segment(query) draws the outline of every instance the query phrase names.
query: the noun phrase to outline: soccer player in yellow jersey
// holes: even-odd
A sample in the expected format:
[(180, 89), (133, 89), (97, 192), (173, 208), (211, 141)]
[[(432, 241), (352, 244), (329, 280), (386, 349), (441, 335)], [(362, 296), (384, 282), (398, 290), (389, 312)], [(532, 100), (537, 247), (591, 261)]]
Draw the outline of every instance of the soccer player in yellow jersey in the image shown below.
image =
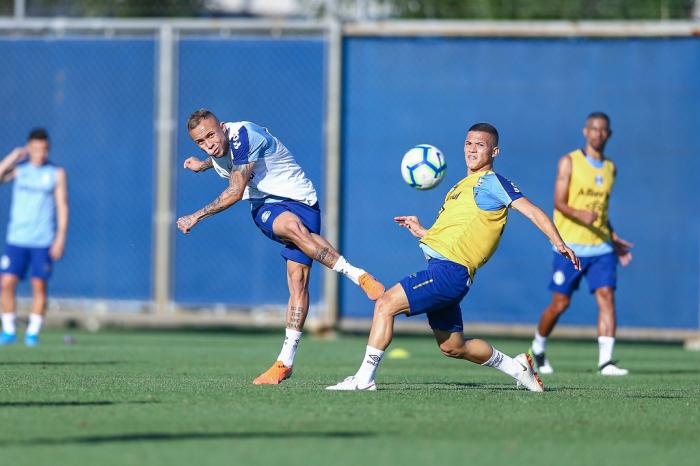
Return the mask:
[(575, 150), (559, 159), (554, 198), (555, 207), (554, 218), (555, 224), (569, 247), (581, 258), (582, 269), (577, 271), (555, 254), (552, 280), (548, 288), (552, 291), (552, 301), (542, 314), (530, 351), (541, 373), (550, 374), (554, 370), (545, 355), (546, 341), (562, 313), (568, 308), (572, 294), (579, 286), (582, 276), (586, 277), (591, 293), (595, 294), (599, 310), (598, 324), (599, 370), (602, 375), (617, 376), (626, 375), (629, 371), (618, 367), (612, 359), (616, 328), (614, 293), (616, 286), (616, 269), (618, 260), (624, 267), (632, 260), (630, 250), (633, 245), (617, 236), (613, 230), (608, 217), (608, 204), (616, 173), (615, 164), (604, 155), (605, 146), (612, 133), (608, 116), (600, 111), (588, 115), (583, 132), (586, 142), (585, 148)]
[(415, 216), (396, 216), (395, 221), (420, 240), (420, 246), (428, 261), (427, 269), (407, 276), (386, 292), (376, 303), (368, 344), (362, 364), (356, 374), (326, 389), (333, 390), (376, 390), (375, 373), (386, 349), (392, 340), (394, 319), (399, 314), (415, 315), (426, 314), (441, 352), (446, 356), (496, 368), (515, 379), (518, 386), (532, 391), (540, 392), (544, 389), (529, 355), (521, 354), (513, 358), (502, 353), (483, 340), (464, 337), (462, 316), (459, 304), (469, 290), (477, 269), (487, 262), (496, 249), (507, 220), (508, 208), (512, 207), (526, 216), (545, 233), (557, 250), (571, 261), (575, 269), (580, 265), (575, 254), (563, 241), (553, 223), (544, 212), (533, 204), (509, 181), (493, 171), (494, 158), (499, 154), (497, 129), (488, 123), (478, 123), (469, 128), (464, 145), (467, 176), (448, 191), (443, 205), (434, 224), (428, 229), (424, 228)]

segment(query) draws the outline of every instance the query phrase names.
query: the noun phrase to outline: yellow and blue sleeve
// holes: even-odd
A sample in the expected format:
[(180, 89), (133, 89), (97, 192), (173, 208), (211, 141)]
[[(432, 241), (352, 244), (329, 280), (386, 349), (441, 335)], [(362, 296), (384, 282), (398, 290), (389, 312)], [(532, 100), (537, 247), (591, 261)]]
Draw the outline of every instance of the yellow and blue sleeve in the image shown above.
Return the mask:
[(488, 173), (482, 177), (474, 188), (474, 198), (477, 205), (481, 210), (488, 211), (496, 211), (510, 206), (512, 202), (524, 196), (515, 184), (506, 178), (495, 173)]

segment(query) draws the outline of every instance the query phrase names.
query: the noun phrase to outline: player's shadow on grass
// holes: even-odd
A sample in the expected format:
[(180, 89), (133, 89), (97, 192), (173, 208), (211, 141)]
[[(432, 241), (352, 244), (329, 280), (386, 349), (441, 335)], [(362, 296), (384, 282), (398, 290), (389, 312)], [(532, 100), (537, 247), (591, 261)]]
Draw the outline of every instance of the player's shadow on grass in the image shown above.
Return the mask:
[(386, 383), (382, 382), (380, 386), (380, 390), (387, 386), (396, 386), (387, 389), (390, 390), (440, 390), (453, 391), (463, 389), (492, 390), (506, 390), (511, 391), (515, 389), (515, 384), (478, 383), (458, 382), (390, 382)]
[(46, 361), (0, 361), (0, 367), (5, 365), (10, 366), (78, 366), (105, 365), (113, 365), (122, 364), (125, 362), (119, 361)]
[[(521, 392), (514, 384), (478, 383), (452, 382), (420, 382), (414, 383), (408, 382), (404, 383), (398, 382), (390, 382), (386, 383), (381, 383), (380, 390), (431, 390), (456, 391), (464, 389), (471, 390), (494, 391), (500, 391)], [(578, 390), (587, 391), (591, 388), (582, 387), (560, 386), (550, 387), (545, 384), (545, 392)], [(386, 389), (383, 387), (388, 386), (396, 386)]]
[(686, 369), (657, 369), (659, 370), (652, 369), (648, 369), (640, 368), (629, 371), (631, 375), (639, 374), (650, 375), (672, 375), (695, 374), (700, 374), (700, 368), (698, 369), (684, 368)]
[(108, 401), (104, 400), (92, 401), (74, 401), (68, 400), (66, 401), (14, 401), (0, 402), (0, 408), (5, 407), (64, 407), (87, 406), (103, 406), (129, 404), (142, 404), (159, 403), (155, 400), (117, 401)]
[(143, 442), (162, 442), (192, 440), (231, 440), (264, 439), (278, 440), (307, 438), (316, 439), (337, 438), (344, 439), (361, 438), (373, 436), (376, 434), (365, 432), (336, 431), (338, 432), (211, 432), (207, 433), (203, 432), (170, 433), (160, 432), (133, 434), (109, 435), (98, 435), (79, 437), (55, 438), (40, 438), (12, 441), (0, 441), (0, 446), (40, 446), (74, 444), (97, 444)]

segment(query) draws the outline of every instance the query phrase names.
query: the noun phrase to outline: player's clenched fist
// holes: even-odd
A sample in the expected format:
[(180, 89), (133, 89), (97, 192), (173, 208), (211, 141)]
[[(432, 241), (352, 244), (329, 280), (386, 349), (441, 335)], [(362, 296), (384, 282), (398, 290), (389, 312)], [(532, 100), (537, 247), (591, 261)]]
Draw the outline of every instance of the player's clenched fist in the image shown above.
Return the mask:
[(188, 158), (184, 161), (183, 167), (186, 169), (193, 170), (191, 171), (197, 172), (201, 171), (203, 167), (204, 163), (196, 157), (193, 156)]
[(177, 226), (179, 230), (186, 234), (196, 225), (197, 221), (195, 217), (191, 215), (180, 217), (177, 221)]

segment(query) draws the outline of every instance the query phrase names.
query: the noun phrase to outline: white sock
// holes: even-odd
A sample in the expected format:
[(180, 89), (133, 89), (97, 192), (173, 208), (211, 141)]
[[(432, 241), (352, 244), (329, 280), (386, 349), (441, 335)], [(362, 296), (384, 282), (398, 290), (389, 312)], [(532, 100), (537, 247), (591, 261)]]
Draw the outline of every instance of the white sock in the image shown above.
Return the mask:
[(3, 312), (1, 316), (2, 326), (3, 332), (9, 334), (16, 334), (16, 329), (15, 324), (16, 314), (13, 312)]
[(522, 366), (512, 358), (494, 348), (490, 359), (481, 365), (492, 367), (516, 379), (523, 372)]
[(287, 367), (292, 367), (294, 361), (295, 355), (302, 334), (303, 333), (292, 329), (286, 329), (285, 336), (281, 351), (277, 359), (283, 363)]
[(42, 315), (32, 313), (29, 317), (29, 323), (26, 332), (27, 335), (36, 335), (40, 332), (44, 319)]
[(359, 285), (359, 278), (362, 274), (366, 273), (365, 270), (355, 267), (348, 262), (343, 256), (339, 256), (339, 257), (336, 263), (333, 267), (334, 271), (341, 273), (352, 280), (356, 285)]
[(355, 376), (358, 381), (358, 383), (364, 386), (368, 385), (374, 381), (376, 372), (383, 356), (384, 351), (372, 347), (368, 345), (366, 348), (366, 352), (362, 363)]
[(602, 336), (598, 336), (599, 352), (599, 360), (598, 365), (600, 366), (612, 360), (612, 355), (614, 347), (615, 341), (615, 337)]
[(531, 346), (534, 353), (538, 355), (542, 354), (546, 351), (546, 347), (547, 337), (542, 336), (536, 331), (533, 341)]

